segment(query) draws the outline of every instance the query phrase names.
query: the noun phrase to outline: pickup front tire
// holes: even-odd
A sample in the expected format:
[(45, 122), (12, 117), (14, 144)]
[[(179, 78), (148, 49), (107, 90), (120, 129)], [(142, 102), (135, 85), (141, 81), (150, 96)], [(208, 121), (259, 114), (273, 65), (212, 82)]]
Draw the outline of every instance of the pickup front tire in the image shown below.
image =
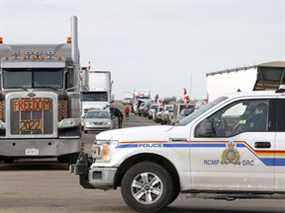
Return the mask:
[(136, 164), (129, 169), (125, 174), (122, 180), (121, 189), (121, 193), (124, 200), (130, 207), (139, 212), (143, 212), (148, 213), (156, 212), (167, 206), (172, 200), (174, 196), (174, 186), (173, 181), (168, 171), (158, 164), (146, 161)]

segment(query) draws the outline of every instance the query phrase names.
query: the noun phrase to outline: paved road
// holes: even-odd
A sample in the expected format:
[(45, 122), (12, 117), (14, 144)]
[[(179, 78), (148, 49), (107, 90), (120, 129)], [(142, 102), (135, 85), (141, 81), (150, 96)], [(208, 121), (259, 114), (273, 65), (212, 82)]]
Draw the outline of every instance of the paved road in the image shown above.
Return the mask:
[[(0, 213), (5, 212), (11, 213), (20, 212), (36, 213), (45, 212), (66, 212), (70, 213), (81, 212), (134, 212), (126, 206), (121, 198), (119, 190), (115, 191), (86, 190), (81, 188), (78, 182), (78, 177), (70, 174), (67, 169), (67, 166), (63, 164), (59, 165), (52, 162), (23, 162), (12, 165), (0, 165)], [(209, 213), (216, 212), (228, 213), (235, 212), (239, 213), (246, 212), (285, 212), (285, 202), (278, 200), (246, 200), (229, 202), (225, 201), (206, 200), (194, 199), (187, 199), (185, 195), (179, 197), (165, 212)], [(146, 125), (152, 124), (150, 121), (139, 118), (131, 118), (127, 125), (134, 126), (145, 124)], [(92, 141), (93, 136), (86, 136), (86, 141)]]

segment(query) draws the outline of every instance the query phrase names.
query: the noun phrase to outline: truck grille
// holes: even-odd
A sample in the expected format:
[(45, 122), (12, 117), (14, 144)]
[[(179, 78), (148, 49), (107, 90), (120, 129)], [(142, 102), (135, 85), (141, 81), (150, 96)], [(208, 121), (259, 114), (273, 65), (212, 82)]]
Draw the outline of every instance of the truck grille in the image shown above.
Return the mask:
[(53, 133), (53, 123), (54, 125), (53, 118), (53, 100), (50, 98), (40, 98), (13, 98), (10, 103), (11, 105), (10, 115), (11, 123), (11, 135), (49, 135)]

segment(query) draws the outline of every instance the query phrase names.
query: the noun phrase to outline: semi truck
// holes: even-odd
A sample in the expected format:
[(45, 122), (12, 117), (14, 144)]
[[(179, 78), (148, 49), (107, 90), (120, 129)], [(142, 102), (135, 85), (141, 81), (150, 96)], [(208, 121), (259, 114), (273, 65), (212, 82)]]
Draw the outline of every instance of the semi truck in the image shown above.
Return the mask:
[(207, 82), (207, 88), (209, 102), (219, 97), (229, 93), (233, 93), (239, 91), (246, 92), (254, 90), (276, 90), (282, 84), (284, 84), (285, 72), (285, 61), (273, 61), (252, 66), (238, 67), (239, 68), (228, 69), (216, 72), (208, 73), (206, 74)]
[(66, 43), (58, 44), (5, 44), (2, 37), (0, 47), (0, 77), (1, 81), (0, 88), (0, 160), (7, 162), (11, 162), (20, 158), (57, 158), (58, 161), (71, 163), (75, 161), (80, 151), (80, 116), (79, 79), (79, 55), (77, 31), (77, 17), (71, 17), (72, 36), (67, 38)]
[(82, 116), (90, 109), (106, 109), (110, 106), (111, 100), (111, 93), (112, 87), (111, 76), (111, 72), (109, 71), (91, 71), (85, 70), (85, 74), (83, 75), (81, 91), (81, 100)]

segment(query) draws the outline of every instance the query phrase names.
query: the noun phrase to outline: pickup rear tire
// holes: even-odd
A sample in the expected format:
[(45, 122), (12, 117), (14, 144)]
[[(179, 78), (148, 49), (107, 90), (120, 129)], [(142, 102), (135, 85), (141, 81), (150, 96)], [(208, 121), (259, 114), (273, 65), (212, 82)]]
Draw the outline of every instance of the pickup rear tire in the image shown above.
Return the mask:
[(155, 163), (146, 161), (144, 162), (138, 163), (131, 167), (125, 174), (122, 180), (121, 189), (121, 193), (124, 200), (128, 206), (139, 212), (143, 212), (148, 213), (156, 212), (162, 209), (168, 205), (172, 200), (174, 196), (174, 185), (171, 176), (167, 170), (161, 166)]

